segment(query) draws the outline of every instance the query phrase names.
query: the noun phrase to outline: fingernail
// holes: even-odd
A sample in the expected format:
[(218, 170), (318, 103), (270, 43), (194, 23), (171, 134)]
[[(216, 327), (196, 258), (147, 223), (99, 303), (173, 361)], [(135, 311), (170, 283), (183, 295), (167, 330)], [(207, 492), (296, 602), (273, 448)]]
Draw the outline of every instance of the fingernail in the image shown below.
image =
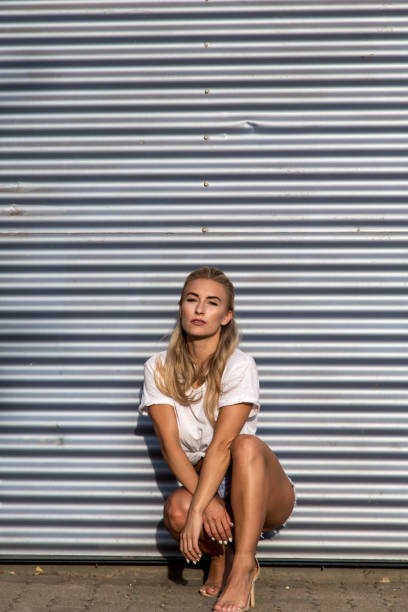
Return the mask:
[(188, 559), (186, 560), (189, 565), (190, 561), (190, 560)]
[(233, 541), (232, 538), (229, 538), (229, 542), (233, 543), (231, 542)]
[(219, 540), (218, 543), (221, 544), (223, 543), (222, 540)]
[(196, 561), (193, 561), (194, 566), (196, 563)]
[(224, 545), (227, 545), (228, 543), (227, 539), (225, 542), (224, 540)]
[(210, 538), (212, 539), (210, 540), (215, 541), (215, 538), (213, 537)]

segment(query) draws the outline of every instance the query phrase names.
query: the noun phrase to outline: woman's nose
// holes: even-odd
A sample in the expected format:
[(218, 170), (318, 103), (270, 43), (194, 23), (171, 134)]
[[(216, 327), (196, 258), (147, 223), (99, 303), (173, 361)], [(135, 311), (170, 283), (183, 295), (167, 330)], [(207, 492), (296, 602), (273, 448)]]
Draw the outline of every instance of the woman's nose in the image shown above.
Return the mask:
[(198, 301), (197, 300), (195, 310), (197, 314), (203, 314), (205, 309), (205, 304)]

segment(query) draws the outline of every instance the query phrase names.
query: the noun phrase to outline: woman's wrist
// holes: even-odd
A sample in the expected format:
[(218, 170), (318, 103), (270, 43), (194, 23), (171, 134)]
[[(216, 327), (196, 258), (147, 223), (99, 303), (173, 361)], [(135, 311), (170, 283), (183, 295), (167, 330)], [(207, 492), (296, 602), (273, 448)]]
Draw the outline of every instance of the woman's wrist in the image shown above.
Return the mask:
[(193, 502), (190, 506), (189, 512), (193, 515), (198, 515), (202, 516), (204, 512), (205, 508), (201, 507), (201, 505), (199, 504), (193, 504)]
[(190, 506), (190, 511), (195, 514), (199, 514), (203, 515), (208, 506), (213, 502), (220, 502), (222, 498), (216, 493), (210, 500), (206, 506), (201, 505), (199, 502), (197, 503), (192, 502)]

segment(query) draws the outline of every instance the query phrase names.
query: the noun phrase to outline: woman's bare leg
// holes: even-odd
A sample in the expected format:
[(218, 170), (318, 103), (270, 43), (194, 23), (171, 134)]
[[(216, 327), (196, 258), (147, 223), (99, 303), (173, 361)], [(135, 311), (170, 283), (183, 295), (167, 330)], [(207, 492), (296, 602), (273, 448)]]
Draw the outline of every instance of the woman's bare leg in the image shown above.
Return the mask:
[[(208, 595), (215, 596), (219, 593), (225, 580), (225, 570), (226, 562), (225, 549), (217, 543), (212, 541), (203, 530), (200, 539), (200, 548), (211, 556), (211, 562), (207, 578), (205, 583), (200, 589), (208, 593)], [(179, 541), (180, 537), (180, 533), (185, 524), (187, 515), (191, 503), (192, 495), (183, 487), (179, 487), (166, 501), (164, 512), (164, 522), (167, 529), (175, 540)]]
[(246, 605), (252, 580), (254, 575), (256, 546), (262, 529), (271, 529), (281, 526), (291, 514), (294, 504), (294, 490), (274, 453), (260, 439), (250, 435), (239, 435), (231, 445), (232, 473), (231, 498), (234, 526), (235, 555), (232, 567), (225, 589), (215, 605), (214, 610), (225, 611), (239, 610)]

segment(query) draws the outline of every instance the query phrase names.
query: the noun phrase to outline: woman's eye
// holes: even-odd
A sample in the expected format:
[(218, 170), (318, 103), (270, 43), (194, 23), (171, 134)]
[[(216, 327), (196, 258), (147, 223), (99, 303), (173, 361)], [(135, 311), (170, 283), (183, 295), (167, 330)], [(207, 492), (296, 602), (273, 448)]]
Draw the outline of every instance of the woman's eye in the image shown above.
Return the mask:
[(189, 302), (193, 302), (196, 300), (193, 298), (187, 298), (186, 301)]
[(218, 306), (218, 303), (210, 301), (210, 304), (216, 306)]

